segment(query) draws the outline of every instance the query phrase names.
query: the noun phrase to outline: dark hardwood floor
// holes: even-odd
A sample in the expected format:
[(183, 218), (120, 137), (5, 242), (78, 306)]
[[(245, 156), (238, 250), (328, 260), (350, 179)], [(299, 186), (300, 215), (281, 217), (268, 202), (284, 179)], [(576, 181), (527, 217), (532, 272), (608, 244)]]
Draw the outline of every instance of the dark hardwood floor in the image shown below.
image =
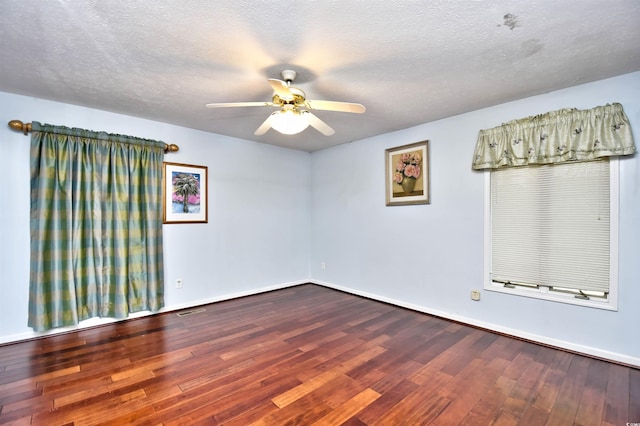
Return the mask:
[(210, 305), (202, 312), (180, 317), (174, 312), (0, 347), (0, 423), (54, 425), (311, 425), (458, 425), (621, 425), (640, 421), (640, 370), (634, 369), (518, 340), (310, 284)]

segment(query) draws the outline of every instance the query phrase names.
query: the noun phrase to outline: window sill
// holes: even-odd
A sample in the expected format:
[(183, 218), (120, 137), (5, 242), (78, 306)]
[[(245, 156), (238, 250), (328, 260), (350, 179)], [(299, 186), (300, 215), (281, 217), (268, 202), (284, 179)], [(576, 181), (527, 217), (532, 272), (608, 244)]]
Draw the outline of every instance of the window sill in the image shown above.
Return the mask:
[(608, 299), (592, 298), (587, 300), (583, 299), (577, 299), (574, 295), (561, 293), (551, 292), (544, 288), (530, 288), (522, 287), (508, 288), (501, 284), (490, 282), (484, 285), (485, 290), (525, 297), (587, 307), (612, 311), (617, 311), (617, 305), (610, 295)]

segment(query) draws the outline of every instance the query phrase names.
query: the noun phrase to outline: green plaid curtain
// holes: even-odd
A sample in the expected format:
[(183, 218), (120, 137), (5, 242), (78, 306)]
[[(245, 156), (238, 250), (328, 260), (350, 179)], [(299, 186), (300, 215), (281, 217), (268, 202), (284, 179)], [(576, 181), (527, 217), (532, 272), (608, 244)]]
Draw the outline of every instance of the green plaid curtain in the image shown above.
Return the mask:
[(165, 147), (162, 142), (32, 122), (31, 146), (31, 257), (29, 311), (28, 325), (37, 331), (76, 324), (80, 321), (93, 317), (125, 318), (132, 312), (147, 310), (156, 311), (164, 306), (162, 231), (162, 165)]

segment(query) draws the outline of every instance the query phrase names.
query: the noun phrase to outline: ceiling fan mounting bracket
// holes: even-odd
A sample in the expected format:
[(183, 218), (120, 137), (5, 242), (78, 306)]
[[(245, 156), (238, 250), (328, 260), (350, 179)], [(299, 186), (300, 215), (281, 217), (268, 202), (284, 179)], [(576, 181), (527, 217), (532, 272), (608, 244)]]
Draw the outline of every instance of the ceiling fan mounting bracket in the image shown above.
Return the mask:
[(295, 80), (297, 74), (296, 71), (292, 70), (285, 70), (281, 71), (281, 76), (284, 81), (288, 84), (289, 84)]

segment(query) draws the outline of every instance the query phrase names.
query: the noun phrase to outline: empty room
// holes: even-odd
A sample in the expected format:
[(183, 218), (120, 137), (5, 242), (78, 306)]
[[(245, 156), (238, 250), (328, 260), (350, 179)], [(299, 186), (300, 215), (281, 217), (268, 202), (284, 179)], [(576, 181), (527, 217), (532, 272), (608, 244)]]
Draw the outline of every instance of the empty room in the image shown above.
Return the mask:
[(640, 156), (640, 3), (634, 0), (442, 1), (132, 1), (126, 2), (5, 0), (0, 3), (0, 165), (5, 172), (0, 211), (0, 424), (21, 425), (609, 425), (640, 424)]

